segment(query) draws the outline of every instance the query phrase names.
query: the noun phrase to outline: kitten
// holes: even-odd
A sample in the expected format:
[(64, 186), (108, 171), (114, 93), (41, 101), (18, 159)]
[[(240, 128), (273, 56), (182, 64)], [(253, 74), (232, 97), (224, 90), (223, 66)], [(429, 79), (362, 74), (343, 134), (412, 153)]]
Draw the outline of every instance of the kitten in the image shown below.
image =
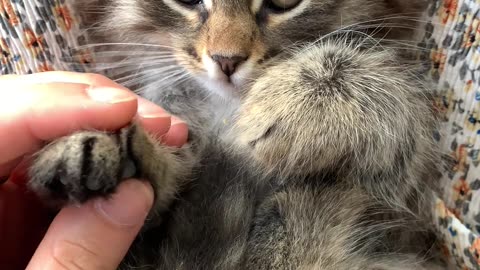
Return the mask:
[(294, 269), (424, 269), (432, 241), (429, 229), (438, 161), (432, 137), (435, 123), (428, 92), (408, 60), (408, 51), (397, 49), (395, 41), (408, 39), (427, 1), (409, 0), (90, 0), (80, 5), (91, 44), (95, 51), (99, 70), (106, 68), (109, 75), (188, 122), (191, 130), (187, 146), (175, 149), (160, 145), (134, 123), (114, 134), (93, 131), (81, 132), (57, 140), (39, 152), (30, 171), (30, 188), (52, 200), (81, 203), (94, 196), (107, 196), (113, 192), (132, 162), (136, 168), (136, 176), (149, 179), (155, 188), (156, 202), (147, 224), (121, 267), (125, 269)]

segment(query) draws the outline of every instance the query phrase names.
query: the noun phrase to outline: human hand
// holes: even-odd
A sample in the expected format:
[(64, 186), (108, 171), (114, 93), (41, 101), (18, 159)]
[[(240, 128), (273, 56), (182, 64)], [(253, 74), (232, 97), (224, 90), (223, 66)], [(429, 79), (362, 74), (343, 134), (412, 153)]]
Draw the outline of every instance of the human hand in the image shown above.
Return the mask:
[[(0, 268), (23, 269), (26, 261), (31, 255), (49, 222), (48, 214), (24, 188), (26, 163), (19, 164), (22, 159), (40, 148), (44, 143), (79, 130), (91, 129), (102, 130), (116, 130), (126, 125), (135, 118), (151, 133), (156, 134), (163, 143), (173, 146), (181, 146), (186, 142), (187, 128), (185, 123), (169, 115), (159, 107), (137, 96), (102, 76), (64, 72), (49, 72), (22, 76), (14, 75), (0, 76), (0, 179), (5, 179), (10, 175), (10, 180), (0, 187)], [(115, 269), (141, 227), (153, 200), (152, 190), (149, 185), (135, 180), (123, 182), (112, 200), (95, 199), (79, 207), (69, 206), (61, 210), (55, 219), (37, 250), (28, 267), (32, 269), (44, 269), (71, 268), (76, 264), (86, 269)], [(121, 204), (122, 208), (120, 212), (116, 207)]]

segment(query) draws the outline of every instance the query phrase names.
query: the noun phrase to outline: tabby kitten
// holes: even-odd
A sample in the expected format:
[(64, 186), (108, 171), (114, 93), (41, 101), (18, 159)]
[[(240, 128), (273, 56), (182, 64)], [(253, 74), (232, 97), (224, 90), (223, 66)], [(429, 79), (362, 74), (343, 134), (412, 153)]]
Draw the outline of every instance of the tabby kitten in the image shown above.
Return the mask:
[(150, 180), (155, 188), (156, 202), (146, 226), (121, 267), (125, 269), (282, 269), (424, 269), (431, 242), (428, 226), (434, 193), (432, 186), (438, 176), (432, 138), (434, 123), (428, 92), (422, 85), (407, 59), (408, 52), (401, 51), (395, 41), (409, 39), (426, 2), (417, 0), (91, 0), (77, 1), (97, 57), (98, 69), (107, 68), (109, 75), (188, 122), (190, 129), (189, 143), (178, 150), (157, 144), (140, 126), (133, 124), (114, 134), (97, 131), (81, 132), (55, 141), (39, 153), (31, 170), (30, 188), (54, 200), (80, 203), (94, 196), (105, 196), (113, 192), (132, 162), (136, 169), (135, 175)]

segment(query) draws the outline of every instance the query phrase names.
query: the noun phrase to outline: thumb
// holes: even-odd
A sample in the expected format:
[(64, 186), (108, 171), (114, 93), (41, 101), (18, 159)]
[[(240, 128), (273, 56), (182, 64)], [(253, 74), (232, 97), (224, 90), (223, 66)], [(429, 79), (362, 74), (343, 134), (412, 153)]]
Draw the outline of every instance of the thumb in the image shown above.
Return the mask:
[(153, 203), (153, 190), (149, 184), (135, 180), (128, 180), (119, 185), (117, 192), (109, 199), (96, 199), (79, 206), (69, 206), (61, 210), (52, 223), (49, 229), (26, 269), (86, 269), (99, 270), (116, 269), (128, 250), (131, 244), (140, 230)]

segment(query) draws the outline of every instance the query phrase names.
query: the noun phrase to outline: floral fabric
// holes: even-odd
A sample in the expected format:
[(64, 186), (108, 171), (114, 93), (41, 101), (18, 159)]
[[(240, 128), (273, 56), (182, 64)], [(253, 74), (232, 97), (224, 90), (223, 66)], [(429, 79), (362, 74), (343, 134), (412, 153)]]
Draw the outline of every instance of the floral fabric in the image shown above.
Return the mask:
[(45, 71), (58, 70), (85, 71), (84, 63), (90, 62), (87, 53), (73, 53), (74, 49), (80, 47), (77, 45), (83, 43), (84, 38), (79, 30), (79, 25), (68, 2), (64, 0), (0, 0), (0, 74), (26, 74)]
[(435, 103), (442, 121), (440, 131), (437, 138), (443, 151), (447, 153), (453, 161), (448, 166), (441, 180), (443, 194), (436, 204), (436, 218), (435, 223), (444, 241), (444, 254), (446, 258), (460, 269), (480, 269), (480, 240), (478, 236), (480, 231), (480, 49), (480, 0), (433, 0), (427, 12), (425, 28), (426, 33), (420, 45), (427, 49), (422, 55), (430, 60), (427, 73), (436, 86), (438, 97)]
[[(421, 38), (420, 47), (427, 48), (420, 54), (429, 64), (426, 71), (435, 84), (439, 96), (435, 104), (440, 113), (442, 126), (437, 136), (438, 142), (454, 161), (453, 165), (448, 167), (441, 180), (443, 194), (435, 203), (435, 218), (434, 223), (443, 241), (443, 257), (459, 269), (480, 269), (480, 84), (480, 0), (431, 0), (431, 4), (426, 13), (425, 24), (419, 31)], [(79, 44), (83, 44), (85, 40), (68, 0), (0, 0), (0, 74), (26, 74), (54, 70), (87, 71), (87, 64), (91, 62), (88, 52), (80, 50)]]

